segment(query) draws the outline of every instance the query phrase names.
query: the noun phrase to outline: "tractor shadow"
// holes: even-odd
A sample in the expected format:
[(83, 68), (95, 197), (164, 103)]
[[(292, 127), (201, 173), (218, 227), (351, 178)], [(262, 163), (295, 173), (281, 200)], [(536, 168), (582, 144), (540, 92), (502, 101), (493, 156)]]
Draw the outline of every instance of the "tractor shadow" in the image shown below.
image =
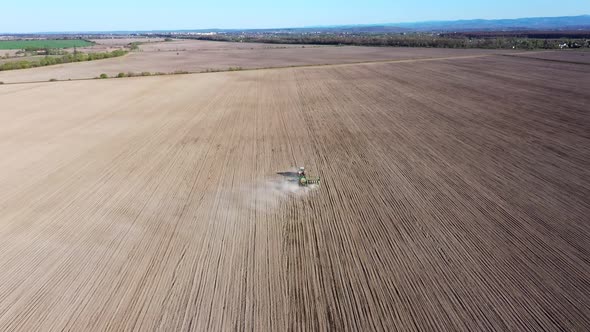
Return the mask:
[(297, 172), (278, 172), (275, 174), (285, 177), (291, 178), (295, 178), (299, 175), (298, 174)]
[(296, 172), (277, 172), (276, 174), (281, 176), (285, 178), (289, 182), (298, 182), (298, 173)]

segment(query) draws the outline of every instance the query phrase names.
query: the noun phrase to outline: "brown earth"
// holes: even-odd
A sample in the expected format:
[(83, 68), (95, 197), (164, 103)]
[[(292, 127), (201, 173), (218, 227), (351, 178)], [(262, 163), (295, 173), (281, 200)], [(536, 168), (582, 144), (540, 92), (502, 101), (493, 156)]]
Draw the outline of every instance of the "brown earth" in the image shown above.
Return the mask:
[[(141, 45), (141, 52), (134, 52), (124, 57), (81, 63), (74, 63), (22, 70), (0, 72), (0, 80), (6, 83), (25, 82), (45, 82), (51, 79), (65, 80), (94, 78), (104, 73), (113, 78), (119, 73), (133, 72), (168, 73), (177, 71), (200, 72), (211, 70), (226, 70), (231, 67), (240, 67), (246, 69), (276, 67), (330, 64), (413, 59), (482, 55), (508, 52), (495, 50), (476, 50), (400, 48), (353, 47), (340, 47), (330, 46), (326, 47), (235, 43), (190, 40), (186, 41), (155, 43)], [(94, 50), (106, 51), (99, 48), (107, 46), (93, 46)]]
[(19, 50), (0, 50), (0, 55), (1, 57), (5, 57), (7, 54), (10, 57), (14, 57)]
[[(590, 330), (590, 120), (590, 66), (499, 56), (478, 58), (264, 70), (242, 72), (0, 86), (0, 316), (0, 330), (153, 331), (249, 329), (265, 331), (306, 330), (536, 331)], [(321, 187), (303, 191), (278, 174), (306, 164), (310, 174), (322, 176)]]
[(586, 50), (560, 50), (562, 51), (540, 52), (534, 52), (521, 54), (518, 56), (522, 56), (543, 60), (566, 62), (585, 64), (590, 64), (590, 51)]
[(331, 46), (305, 45), (293, 44), (280, 44), (258, 43), (244, 43), (232, 42), (214, 41), (192, 40), (176, 40), (172, 41), (159, 43), (153, 43), (141, 45), (142, 50), (147, 51), (193, 51), (216, 50), (239, 50), (264, 49), (300, 48), (303, 46), (311, 48), (326, 47), (333, 47)]
[(90, 41), (94, 42), (99, 45), (106, 45), (112, 47), (123, 47), (129, 44), (134, 42), (143, 43), (148, 43), (163, 42), (165, 38), (105, 38), (101, 39), (91, 39)]
[(128, 45), (133, 42), (142, 43), (148, 45), (154, 43), (161, 44), (165, 40), (162, 38), (113, 38), (111, 39), (95, 39), (89, 40), (95, 43), (95, 45), (87, 47), (82, 48), (78, 48), (78, 51), (86, 53), (111, 52), (115, 50), (119, 50), (123, 49), (128, 50)]

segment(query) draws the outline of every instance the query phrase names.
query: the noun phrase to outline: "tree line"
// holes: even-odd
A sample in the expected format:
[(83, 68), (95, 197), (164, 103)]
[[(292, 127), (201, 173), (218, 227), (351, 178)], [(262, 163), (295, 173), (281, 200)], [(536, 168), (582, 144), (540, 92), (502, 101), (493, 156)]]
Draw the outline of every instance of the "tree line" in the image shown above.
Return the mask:
[(445, 36), (437, 34), (423, 34), (419, 33), (403, 34), (332, 34), (328, 33), (316, 34), (231, 34), (224, 34), (195, 36), (181, 36), (185, 38), (190, 38), (204, 40), (242, 42), (253, 42), (277, 44), (297, 44), (330, 45), (376, 46), (391, 47), (417, 47), (440, 48), (472, 48), (495, 49), (549, 49), (590, 47), (590, 39), (582, 39), (564, 38), (554, 39), (511, 37), (496, 37), (474, 38), (463, 36)]
[(60, 56), (45, 56), (44, 58), (37, 60), (23, 60), (8, 62), (0, 65), (0, 71), (1, 71), (32, 68), (66, 63), (90, 61), (105, 59), (126, 55), (129, 51), (121, 50), (116, 50), (111, 52), (95, 53), (81, 53), (67, 54)]

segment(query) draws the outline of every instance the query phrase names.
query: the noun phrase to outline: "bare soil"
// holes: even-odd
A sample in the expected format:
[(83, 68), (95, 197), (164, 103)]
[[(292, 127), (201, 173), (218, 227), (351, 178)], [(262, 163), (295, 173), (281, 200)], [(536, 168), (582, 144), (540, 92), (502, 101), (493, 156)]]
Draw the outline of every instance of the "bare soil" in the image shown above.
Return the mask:
[(293, 44), (280, 44), (258, 43), (244, 43), (234, 42), (214, 41), (192, 40), (176, 40), (162, 43), (154, 43), (141, 45), (141, 48), (145, 51), (195, 51), (218, 50), (240, 50), (263, 49), (274, 49), (297, 48), (304, 46), (307, 48), (332, 47), (332, 46), (307, 45)]
[(148, 43), (163, 42), (165, 38), (111, 38), (109, 39), (106, 38), (102, 39), (94, 39), (89, 41), (94, 42), (99, 45), (105, 45), (111, 47), (123, 47), (131, 43), (137, 42), (140, 43)]
[[(104, 73), (111, 77), (121, 73), (135, 72), (168, 73), (177, 71), (200, 72), (211, 70), (226, 70), (231, 67), (237, 67), (245, 69), (275, 67), (333, 64), (379, 61), (468, 56), (504, 53), (508, 51), (488, 50), (428, 49), (412, 48), (341, 47), (334, 46), (318, 47), (312, 46), (235, 43), (190, 40), (184, 41), (143, 44), (140, 52), (134, 52), (126, 56), (97, 61), (59, 65), (15, 71), (0, 72), (0, 80), (7, 83), (24, 82), (43, 82), (53, 78), (61, 80), (94, 78)], [(104, 45), (94, 45), (92, 51), (110, 51), (112, 47)]]
[(541, 60), (557, 61), (562, 62), (567, 62), (585, 64), (590, 64), (590, 51), (586, 50), (559, 50), (561, 51), (541, 52), (532, 52), (529, 54), (525, 53), (518, 56), (523, 56)]
[(10, 57), (14, 57), (19, 50), (0, 50), (0, 56), (5, 57), (7, 54)]
[[(0, 304), (0, 331), (242, 330), (281, 331), (288, 330), (521, 331), (544, 330), (586, 331), (590, 329), (590, 200), (590, 68), (585, 65), (500, 56), (473, 58), (283, 69), (125, 79), (6, 85), (0, 86)], [(307, 190), (291, 187), (283, 174), (302, 164), (323, 181), (320, 187)]]

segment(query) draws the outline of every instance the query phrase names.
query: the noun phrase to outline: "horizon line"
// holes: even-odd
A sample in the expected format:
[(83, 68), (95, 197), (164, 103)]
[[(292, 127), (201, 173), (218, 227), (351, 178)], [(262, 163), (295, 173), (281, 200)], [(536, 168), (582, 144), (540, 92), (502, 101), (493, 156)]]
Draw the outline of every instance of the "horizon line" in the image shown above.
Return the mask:
[(574, 18), (585, 17), (590, 17), (590, 14), (582, 14), (578, 15), (558, 16), (537, 16), (510, 18), (491, 18), (487, 19), (475, 18), (453, 19), (445, 20), (432, 20), (386, 23), (354, 23), (346, 24), (316, 25), (301, 26), (283, 27), (279, 28), (275, 27), (257, 28), (189, 28), (167, 29), (157, 29), (145, 30), (139, 29), (135, 30), (131, 29), (113, 30), (85, 30), (49, 31), (23, 32), (0, 32), (0, 35), (16, 35), (39, 34), (82, 34), (86, 33), (90, 34), (109, 33), (139, 33), (162, 32), (191, 31), (213, 32), (214, 31), (235, 31), (258, 30), (288, 30), (303, 29), (326, 28), (376, 26), (383, 26), (396, 27), (396, 25), (405, 25), (435, 23), (460, 22), (477, 21), (504, 21), (530, 19)]

